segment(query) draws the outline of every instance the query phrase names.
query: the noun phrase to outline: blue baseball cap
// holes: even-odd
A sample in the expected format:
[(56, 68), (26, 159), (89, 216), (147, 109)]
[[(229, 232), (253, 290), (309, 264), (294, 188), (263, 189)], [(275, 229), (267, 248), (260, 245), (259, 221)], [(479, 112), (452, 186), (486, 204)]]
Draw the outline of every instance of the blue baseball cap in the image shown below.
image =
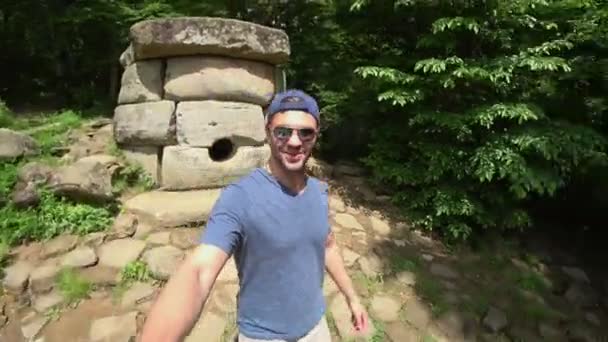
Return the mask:
[(299, 110), (304, 111), (312, 115), (316, 120), (318, 125), (320, 122), (320, 115), (318, 105), (315, 99), (301, 90), (291, 89), (275, 94), (266, 111), (266, 117), (267, 123), (271, 118), (273, 114), (289, 110)]

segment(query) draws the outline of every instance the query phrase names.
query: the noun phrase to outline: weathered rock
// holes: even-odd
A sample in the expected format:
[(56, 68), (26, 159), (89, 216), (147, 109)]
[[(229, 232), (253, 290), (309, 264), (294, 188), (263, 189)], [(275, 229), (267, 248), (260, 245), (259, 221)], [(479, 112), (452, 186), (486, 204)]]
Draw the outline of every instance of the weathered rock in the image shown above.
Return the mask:
[(403, 312), (405, 319), (413, 326), (424, 331), (431, 320), (431, 312), (427, 306), (415, 297), (413, 297), (406, 303)]
[(106, 240), (109, 241), (117, 239), (121, 239), (131, 237), (135, 234), (138, 224), (138, 220), (136, 216), (130, 213), (123, 212), (115, 219), (109, 233), (107, 235)]
[(120, 63), (123, 68), (126, 68), (134, 62), (134, 55), (133, 48), (131, 44), (129, 44), (129, 45), (122, 53), (119, 58)]
[(60, 167), (54, 175), (50, 178), (49, 184), (55, 193), (72, 199), (76, 201), (85, 201), (104, 202), (113, 200), (112, 185), (112, 168), (108, 168), (103, 164), (94, 160), (83, 160), (81, 159), (70, 165)]
[(121, 304), (122, 308), (129, 308), (134, 306), (151, 298), (155, 293), (155, 288), (151, 285), (147, 283), (140, 282), (136, 282), (122, 295)]
[(346, 209), (344, 202), (341, 197), (340, 197), (336, 195), (331, 195), (330, 193), (329, 200), (329, 204), (330, 208), (334, 210), (338, 213), (343, 213), (347, 210)]
[(78, 242), (78, 237), (75, 235), (61, 235), (45, 243), (43, 249), (41, 250), (40, 257), (44, 259), (51, 258), (70, 251), (74, 249)]
[(340, 175), (359, 177), (363, 175), (365, 173), (363, 169), (360, 167), (352, 163), (341, 161), (334, 166), (334, 170), (335, 174)]
[(322, 180), (328, 180), (332, 175), (333, 171), (333, 167), (329, 164), (319, 159), (310, 156), (306, 164), (306, 169), (307, 173), (313, 176)]
[(212, 208), (217, 200), (221, 192), (220, 188), (207, 190), (174, 192), (164, 191), (155, 191), (141, 194), (132, 198), (125, 203), (125, 211), (134, 213), (143, 218), (153, 221), (156, 226), (165, 227), (177, 227), (200, 223), (206, 221)]
[(270, 152), (268, 145), (258, 147), (238, 147), (231, 158), (221, 161), (215, 161), (211, 158), (209, 149), (183, 146), (168, 146), (164, 148), (162, 167), (162, 186), (168, 190), (179, 190), (208, 188), (224, 186), (251, 172), (255, 168), (263, 166), (269, 158)]
[(557, 328), (547, 323), (540, 323), (539, 326), (539, 333), (543, 340), (548, 341), (560, 341), (564, 340), (564, 336), (561, 331)]
[(407, 271), (403, 271), (398, 273), (396, 277), (398, 281), (402, 284), (409, 286), (414, 286), (416, 283), (416, 276), (414, 273)]
[(150, 224), (144, 223), (142, 222), (137, 225), (137, 228), (135, 233), (132, 238), (141, 239), (143, 239), (147, 238), (154, 230), (154, 226), (153, 228)]
[(178, 101), (198, 101), (207, 100), (230, 101), (253, 104), (263, 106), (268, 104), (274, 92), (274, 68), (268, 64), (252, 61), (206, 56), (193, 56), (167, 59), (167, 64), (164, 90), (166, 99)]
[(97, 264), (98, 258), (95, 252), (92, 248), (84, 246), (76, 249), (70, 252), (63, 257), (60, 264), (64, 267), (75, 268), (86, 267), (91, 266)]
[(398, 320), (399, 318), (400, 303), (392, 297), (381, 295), (377, 295), (372, 298), (371, 305), (371, 310), (375, 317), (385, 322), (393, 322)]
[(8, 317), (4, 316), (5, 315), (0, 315), (0, 328), (3, 328), (8, 322)]
[(330, 302), (329, 309), (333, 318), (339, 334), (342, 340), (345, 341), (359, 337), (369, 337), (373, 336), (375, 329), (372, 322), (369, 322), (370, 328), (368, 332), (365, 336), (354, 329), (351, 318), (351, 312), (349, 307), (343, 296), (337, 296)]
[(581, 283), (576, 283), (571, 285), (568, 289), (565, 294), (565, 298), (572, 304), (578, 307), (589, 307), (594, 305), (597, 301), (597, 297), (595, 292), (589, 285), (585, 285)]
[(372, 228), (376, 233), (380, 235), (385, 236), (390, 234), (391, 230), (390, 226), (386, 222), (381, 219), (374, 216), (370, 216), (370, 220)]
[(144, 241), (128, 238), (129, 239), (114, 240), (101, 245), (98, 252), (99, 256), (99, 265), (117, 268), (121, 269), (129, 263), (137, 260), (143, 251), (146, 244)]
[(568, 267), (564, 266), (563, 268), (562, 266), (562, 271), (569, 276), (574, 280), (580, 282), (584, 282), (589, 283), (590, 281), (585, 271), (579, 268), (573, 267)]
[(163, 231), (165, 232), (158, 232), (150, 234), (146, 239), (146, 242), (150, 244), (157, 245), (165, 245), (170, 243), (170, 238), (171, 232), (167, 231)]
[(22, 334), (26, 341), (31, 341), (36, 338), (39, 333), (45, 325), (46, 325), (50, 318), (47, 316), (38, 316), (25, 325), (22, 325), (21, 330)]
[(155, 278), (161, 280), (167, 280), (179, 266), (183, 259), (184, 255), (184, 251), (172, 246), (161, 246), (149, 250), (145, 252), (142, 258), (146, 263), (151, 274)]
[(263, 144), (265, 140), (264, 118), (262, 108), (258, 105), (235, 102), (209, 100), (211, 101), (188, 101), (179, 103), (176, 110), (177, 138), (179, 144), (197, 147), (211, 147), (218, 139), (228, 138), (237, 146), (258, 146)]
[(504, 312), (496, 308), (491, 307), (486, 314), (483, 321), (484, 326), (494, 333), (496, 333), (504, 329), (508, 324), (507, 318)]
[(395, 322), (386, 324), (385, 331), (389, 338), (393, 342), (400, 342), (417, 341), (421, 340), (420, 336), (417, 334), (416, 330), (412, 329), (401, 323)]
[(127, 342), (132, 338), (136, 336), (137, 330), (137, 312), (133, 311), (119, 316), (112, 316), (99, 319), (92, 322), (89, 337), (90, 342), (104, 342), (108, 341)]
[(200, 231), (198, 229), (188, 228), (182, 228), (172, 232), (170, 238), (170, 242), (175, 246), (182, 249), (189, 249), (194, 247), (199, 244)]
[(77, 162), (86, 163), (99, 163), (103, 165), (106, 169), (110, 170), (112, 174), (116, 169), (121, 167), (120, 160), (116, 157), (111, 155), (103, 154), (95, 154), (80, 158)]
[(98, 247), (99, 246), (104, 242), (106, 237), (105, 233), (101, 232), (96, 232), (88, 234), (84, 237), (82, 242), (84, 246), (94, 247)]
[(44, 313), (53, 308), (57, 306), (63, 302), (63, 296), (57, 291), (53, 291), (49, 293), (38, 297), (34, 301), (34, 309), (39, 313)]
[(590, 312), (586, 312), (588, 313), (585, 313), (585, 319), (589, 322), (597, 326), (601, 326), (601, 322), (599, 318), (596, 314)]
[(59, 266), (55, 264), (50, 263), (38, 267), (34, 269), (31, 273), (30, 278), (30, 287), (33, 292), (38, 293), (42, 293), (47, 292), (53, 288), (55, 284), (55, 279), (60, 270)]
[(16, 294), (20, 294), (26, 289), (30, 275), (30, 274), (33, 269), (33, 265), (28, 262), (23, 261), (19, 261), (14, 264), (4, 269), (3, 287), (7, 290)]
[(337, 286), (330, 276), (326, 274), (324, 278), (323, 289), (324, 296), (327, 297), (332, 295), (338, 292), (339, 290)]
[(118, 104), (138, 103), (156, 101), (160, 101), (162, 98), (163, 85), (162, 70), (162, 60), (147, 60), (133, 63), (126, 67), (121, 80), (121, 86), (118, 98)]
[(23, 209), (36, 206), (40, 203), (40, 198), (35, 183), (31, 182), (30, 183), (26, 183), (19, 182), (15, 186), (11, 195), (11, 200), (15, 207)]
[(39, 162), (29, 162), (18, 170), (17, 178), (20, 182), (27, 183), (43, 184), (47, 182), (51, 176), (54, 168)]
[(355, 263), (360, 258), (359, 254), (346, 247), (345, 247), (343, 248), (342, 249), (342, 255), (344, 262), (345, 266), (350, 267), (352, 267)]
[(434, 256), (427, 254), (422, 254), (422, 259), (428, 262), (430, 262), (434, 260)]
[(364, 230), (363, 226), (357, 221), (355, 217), (349, 214), (342, 213), (338, 213), (335, 217), (335, 219), (336, 223), (343, 227), (347, 229), (362, 230)]
[(593, 331), (583, 324), (577, 323), (576, 322), (568, 325), (566, 329), (567, 334), (568, 338), (568, 341), (579, 342), (595, 342), (599, 340), (594, 336)]
[(158, 158), (160, 148), (156, 146), (122, 146), (121, 149), (126, 160), (132, 164), (140, 165), (144, 171), (148, 174), (155, 183), (155, 184), (159, 184), (160, 169), (159, 156)]
[(217, 278), (217, 281), (224, 282), (231, 282), (238, 281), (238, 271), (235, 262), (234, 258), (230, 258), (225, 264), (223, 268)]
[(460, 275), (455, 271), (448, 266), (443, 264), (433, 263), (430, 268), (430, 272), (434, 275), (445, 278), (452, 279), (456, 279), (460, 277)]
[(224, 333), (225, 328), (227, 324), (226, 319), (212, 312), (207, 311), (202, 313), (198, 321), (185, 339), (185, 342), (214, 341), (221, 341), (221, 338)]
[(117, 285), (120, 281), (120, 269), (114, 267), (110, 267), (106, 266), (96, 265), (96, 266), (83, 269), (79, 271), (79, 275), (86, 280), (92, 284), (96, 286), (112, 286)]
[(284, 31), (248, 22), (231, 19), (204, 17), (182, 17), (147, 20), (137, 23), (130, 28), (129, 36), (131, 40), (135, 60), (163, 57), (197, 55), (217, 55), (241, 58), (266, 62), (273, 64), (281, 64), (287, 62), (290, 54), (289, 39)]
[(175, 102), (163, 100), (164, 101), (120, 105), (115, 108), (114, 117), (114, 137), (117, 143), (122, 144), (136, 146), (148, 145), (157, 146), (171, 145), (176, 143), (175, 134), (175, 122), (174, 118)]
[(213, 301), (215, 305), (221, 312), (226, 313), (236, 312), (236, 296), (238, 292), (239, 286), (235, 284), (225, 284), (212, 292)]
[(370, 255), (366, 257), (362, 257), (357, 260), (362, 271), (367, 277), (374, 277), (381, 273), (383, 267), (382, 262), (379, 257), (374, 254), (370, 254)]
[(0, 160), (16, 158), (26, 156), (36, 155), (39, 151), (38, 143), (31, 137), (25, 134), (17, 132), (4, 128), (0, 128)]
[(519, 326), (513, 326), (508, 329), (506, 335), (513, 341), (540, 341), (539, 337), (533, 329), (527, 327)]

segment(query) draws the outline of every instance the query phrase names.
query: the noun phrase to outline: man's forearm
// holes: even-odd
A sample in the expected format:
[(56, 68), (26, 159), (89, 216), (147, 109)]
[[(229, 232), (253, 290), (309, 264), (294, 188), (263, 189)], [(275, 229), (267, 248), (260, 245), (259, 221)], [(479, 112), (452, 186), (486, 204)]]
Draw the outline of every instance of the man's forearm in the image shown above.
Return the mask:
[(192, 262), (184, 262), (174, 274), (163, 288), (162, 292), (154, 304), (146, 320), (140, 342), (181, 342), (190, 331), (198, 318), (205, 302), (209, 294), (213, 281), (205, 278), (205, 271), (195, 266)]
[(341, 292), (349, 303), (359, 300), (351, 280), (347, 272), (337, 246), (335, 243), (326, 248), (326, 256), (325, 263), (326, 269), (329, 274)]

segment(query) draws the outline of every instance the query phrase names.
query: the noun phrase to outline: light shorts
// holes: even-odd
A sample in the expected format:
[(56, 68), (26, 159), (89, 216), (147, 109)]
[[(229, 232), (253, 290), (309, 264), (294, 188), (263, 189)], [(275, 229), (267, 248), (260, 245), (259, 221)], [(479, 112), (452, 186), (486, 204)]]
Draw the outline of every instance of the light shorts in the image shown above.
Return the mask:
[(279, 340), (275, 339), (271, 340), (265, 340), (255, 339), (249, 338), (241, 334), (238, 334), (238, 339), (234, 342), (331, 342), (331, 336), (327, 322), (325, 316), (323, 316), (317, 325), (310, 330), (306, 335), (299, 339), (295, 340)]

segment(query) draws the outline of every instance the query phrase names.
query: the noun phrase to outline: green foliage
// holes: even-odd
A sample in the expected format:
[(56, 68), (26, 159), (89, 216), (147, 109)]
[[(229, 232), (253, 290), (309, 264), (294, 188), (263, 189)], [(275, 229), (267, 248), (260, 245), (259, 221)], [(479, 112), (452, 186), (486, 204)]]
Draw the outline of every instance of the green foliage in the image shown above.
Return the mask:
[(129, 187), (135, 188), (139, 192), (151, 190), (155, 187), (155, 182), (147, 172), (143, 168), (140, 164), (127, 164), (125, 167), (118, 170), (118, 174), (113, 178), (113, 191), (116, 193), (121, 193)]
[[(534, 224), (526, 202), (538, 198), (555, 196), (572, 178), (598, 163), (606, 163), (606, 138), (595, 129), (550, 104), (562, 100), (555, 88), (574, 71), (575, 60), (570, 51), (576, 47), (575, 41), (563, 37), (571, 34), (569, 23), (580, 19), (580, 14), (551, 13), (559, 10), (560, 4), (540, 2), (523, 5), (499, 1), (476, 8), (459, 2), (452, 11), (438, 5), (436, 14), (416, 12), (420, 41), (413, 47), (407, 43), (402, 46), (412, 52), (404, 62), (396, 63), (396, 56), (386, 65), (359, 66), (354, 73), (369, 82), (369, 87), (377, 93), (377, 100), (390, 106), (372, 119), (370, 153), (363, 160), (374, 173), (376, 180), (397, 190), (394, 197), (419, 227), (436, 230), (455, 240), (467, 239), (476, 229), (524, 229)], [(415, 13), (393, 12), (405, 22)], [(507, 38), (516, 27), (518, 35)], [(364, 1), (355, 6), (360, 10)], [(449, 11), (458, 15), (446, 16)]]
[(56, 284), (57, 282), (57, 287), (60, 291), (68, 304), (73, 304), (87, 297), (93, 288), (92, 284), (81, 276), (74, 270), (70, 268), (66, 268), (61, 270), (57, 277)]
[(50, 239), (63, 233), (67, 233), (83, 235), (93, 232), (105, 230), (112, 222), (114, 209), (110, 207), (97, 207), (86, 204), (72, 203), (63, 198), (58, 198), (46, 189), (40, 189), (40, 203), (36, 208), (24, 209), (17, 209), (11, 203), (0, 209), (0, 238), (12, 245), (26, 241)]
[(151, 280), (150, 275), (146, 263), (139, 261), (135, 261), (128, 264), (121, 270), (121, 274), (120, 281), (123, 284), (131, 284), (134, 282), (145, 282)]

